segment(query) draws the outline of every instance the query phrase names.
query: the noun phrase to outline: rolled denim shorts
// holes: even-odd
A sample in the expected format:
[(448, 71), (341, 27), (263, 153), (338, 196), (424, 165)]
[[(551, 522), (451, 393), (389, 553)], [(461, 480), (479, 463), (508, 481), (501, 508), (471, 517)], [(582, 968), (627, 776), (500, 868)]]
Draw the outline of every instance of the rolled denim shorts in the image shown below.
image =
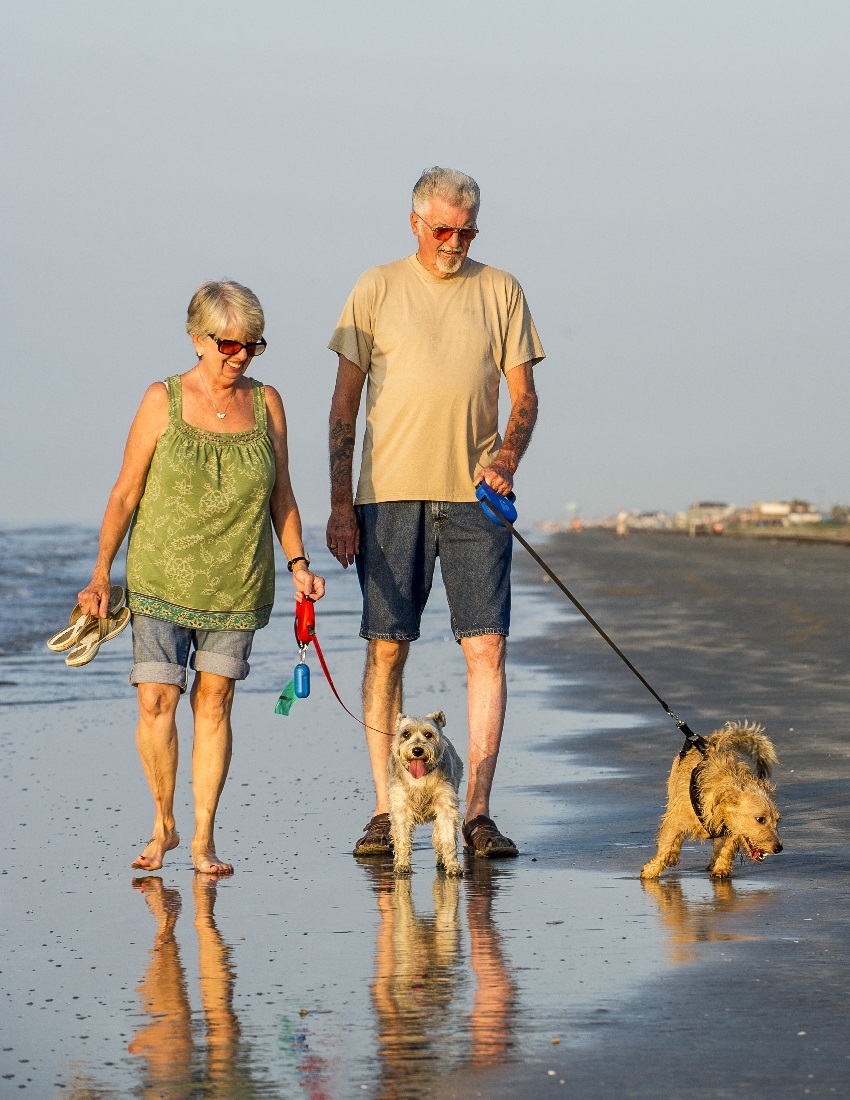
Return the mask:
[(188, 682), (187, 665), (197, 671), (207, 672), (235, 680), (245, 680), (251, 668), (247, 659), (251, 652), (254, 630), (232, 630), (218, 631), (196, 630), (133, 612), (132, 625), (134, 664), (130, 676), (130, 684), (154, 683), (173, 684), (185, 693)]
[(431, 590), (436, 559), (440, 558), (441, 570), (451, 615), (451, 625), (456, 640), (488, 634), (509, 635), (510, 599), (511, 534), (506, 528), (489, 520), (478, 503), (423, 501), (402, 501), (360, 505), (355, 508), (360, 530), (360, 550), (355, 560), (363, 598), (361, 638), (403, 641), (419, 638), (421, 618)]

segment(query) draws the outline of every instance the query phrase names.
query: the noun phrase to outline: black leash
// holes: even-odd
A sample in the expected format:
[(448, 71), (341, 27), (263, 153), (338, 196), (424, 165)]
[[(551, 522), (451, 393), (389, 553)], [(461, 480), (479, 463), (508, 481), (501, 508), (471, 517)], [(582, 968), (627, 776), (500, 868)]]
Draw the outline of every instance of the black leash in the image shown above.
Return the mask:
[(482, 507), (486, 506), (489, 512), (505, 526), (584, 617), (594, 628), (657, 701), (685, 736), (685, 741), (679, 756), (683, 756), (694, 746), (704, 755), (706, 747), (706, 741), (702, 736), (692, 731), (685, 721), (679, 718), (602, 628), (569, 590), (561, 580), (503, 514), (484, 496), (481, 500)]

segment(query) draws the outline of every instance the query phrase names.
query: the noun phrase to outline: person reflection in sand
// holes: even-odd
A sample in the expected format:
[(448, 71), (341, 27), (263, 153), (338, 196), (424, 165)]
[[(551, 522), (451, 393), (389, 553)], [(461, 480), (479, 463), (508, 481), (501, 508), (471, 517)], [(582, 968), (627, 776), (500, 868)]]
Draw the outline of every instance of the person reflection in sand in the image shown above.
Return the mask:
[(641, 880), (641, 886), (657, 905), (667, 936), (667, 945), (671, 962), (675, 964), (685, 964), (695, 961), (699, 955), (697, 945), (712, 942), (753, 940), (759, 937), (730, 931), (728, 922), (721, 928), (723, 918), (739, 917), (747, 913), (762, 910), (773, 892), (762, 889), (740, 893), (729, 880), (711, 880), (712, 894), (691, 902), (685, 897), (681, 881), (675, 878), (665, 880)]
[(453, 1072), (467, 1065), (494, 1065), (506, 1058), (513, 1042), (511, 1020), (515, 999), (514, 982), (504, 962), (499, 935), (492, 922), (493, 879), (498, 872), (495, 866), (476, 861), (474, 872), (465, 882), (469, 936), (469, 965), (475, 980), (473, 1008), (467, 1021), (462, 996), (466, 986), (459, 907), (459, 880), (438, 875), (433, 882), (434, 915), (421, 916), (415, 910), (409, 878), (395, 878), (390, 867), (370, 865), (380, 920), (376, 942), (375, 978), (371, 990), (378, 1025), (381, 1078), (374, 1095), (385, 1100), (414, 1095), (425, 1079), (433, 1082), (438, 1075)]
[(476, 979), (475, 999), (470, 1021), (472, 1040), (471, 1062), (473, 1066), (491, 1066), (506, 1060), (513, 1045), (511, 1022), (515, 1005), (516, 991), (513, 977), (504, 960), (501, 936), (492, 920), (492, 908), (498, 876), (503, 872), (492, 864), (470, 861), (472, 866), (465, 881), (467, 894), (467, 917), (470, 940), (470, 964)]
[(206, 1042), (198, 1042), (193, 1026), (185, 972), (175, 931), (182, 904), (178, 889), (165, 886), (158, 876), (135, 878), (133, 886), (142, 893), (158, 925), (148, 967), (137, 988), (143, 1010), (151, 1020), (139, 1028), (127, 1050), (145, 1059), (145, 1074), (142, 1095), (161, 1100), (181, 1100), (207, 1093), (220, 1099), (259, 1096), (259, 1088), (252, 1079), (247, 1050), (240, 1038), (240, 1028), (233, 1008), (234, 974), (229, 946), (222, 940), (213, 918), (218, 876), (196, 874), (192, 883), (199, 954), (200, 994), (206, 1028)]

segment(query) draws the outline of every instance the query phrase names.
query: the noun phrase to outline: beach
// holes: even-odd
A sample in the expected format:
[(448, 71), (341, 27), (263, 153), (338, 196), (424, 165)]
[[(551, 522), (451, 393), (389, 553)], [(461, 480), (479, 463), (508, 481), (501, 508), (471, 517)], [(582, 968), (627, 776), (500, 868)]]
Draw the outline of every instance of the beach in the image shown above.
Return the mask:
[[(707, 848), (686, 844), (680, 867), (648, 886), (637, 875), (652, 850), (670, 765), (682, 742), (673, 720), (519, 547), (515, 546), (514, 617), (509, 653), (510, 702), (492, 812), (522, 850), (517, 861), (467, 861), (459, 883), (435, 872), (429, 829), (417, 830), (412, 880), (396, 881), (386, 863), (356, 862), (349, 853), (371, 811), (370, 782), (362, 733), (333, 698), (312, 655), (313, 691), (285, 718), (273, 714), (275, 701), (297, 658), (284, 565), (272, 624), (258, 635), (249, 680), (236, 692), (234, 760), (218, 817), (219, 853), (236, 864), (234, 877), (217, 882), (191, 869), (188, 710), (183, 702), (178, 822), (184, 841), (160, 873), (139, 877), (129, 864), (149, 836), (150, 798), (135, 752), (128, 630), (85, 669), (70, 670), (38, 640), (63, 624), (92, 532), (3, 534), (6, 561), (27, 563), (5, 587), (0, 662), (0, 774), (6, 842), (2, 862), (4, 935), (1, 1097), (460, 1097), (788, 1097), (845, 1095), (850, 1069), (848, 963), (848, 687), (850, 683), (848, 548), (644, 533), (620, 540), (604, 530), (528, 538), (675, 712), (699, 733), (740, 717), (764, 723), (781, 760), (775, 776), (784, 851), (758, 864), (737, 863), (731, 882), (714, 884), (706, 876)], [(437, 584), (407, 673), (407, 711), (445, 710), (448, 734), (465, 758), (465, 676)], [(342, 698), (356, 711), (362, 663), (356, 579), (316, 553), (330, 590), (317, 611), (318, 634)]]

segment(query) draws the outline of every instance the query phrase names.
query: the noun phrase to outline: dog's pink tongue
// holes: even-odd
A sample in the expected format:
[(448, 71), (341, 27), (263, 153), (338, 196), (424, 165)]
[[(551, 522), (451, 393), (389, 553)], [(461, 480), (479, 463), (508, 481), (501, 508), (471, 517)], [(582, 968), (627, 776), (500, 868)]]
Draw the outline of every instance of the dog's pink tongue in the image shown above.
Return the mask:
[(423, 759), (419, 758), (412, 758), (408, 768), (410, 776), (416, 779), (423, 777), (425, 774), (425, 763)]

